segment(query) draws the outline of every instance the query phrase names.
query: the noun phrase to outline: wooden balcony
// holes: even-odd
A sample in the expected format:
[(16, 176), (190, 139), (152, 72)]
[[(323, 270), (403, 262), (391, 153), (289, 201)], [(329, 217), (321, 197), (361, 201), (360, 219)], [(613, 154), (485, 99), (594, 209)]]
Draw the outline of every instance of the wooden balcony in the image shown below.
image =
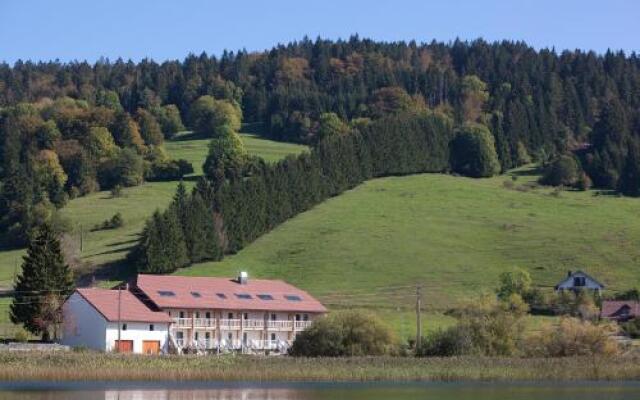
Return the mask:
[(295, 321), (295, 325), (294, 326), (296, 331), (301, 331), (306, 329), (310, 327), (312, 323), (312, 321)]
[(216, 321), (215, 319), (207, 318), (195, 318), (194, 321), (194, 326), (197, 328), (210, 328), (212, 329), (216, 327)]

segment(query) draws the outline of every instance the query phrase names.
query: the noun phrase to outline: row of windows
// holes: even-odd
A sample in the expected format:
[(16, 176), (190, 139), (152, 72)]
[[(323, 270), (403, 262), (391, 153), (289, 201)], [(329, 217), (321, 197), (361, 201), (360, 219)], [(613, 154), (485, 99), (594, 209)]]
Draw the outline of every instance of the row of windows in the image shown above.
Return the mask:
[[(295, 321), (309, 321), (309, 314), (295, 314)], [(248, 320), (249, 318), (249, 313), (239, 313), (238, 318), (242, 317), (243, 319)], [(179, 318), (187, 318), (185, 311), (179, 311)], [(227, 315), (227, 319), (234, 319), (234, 313), (230, 311)], [(277, 314), (273, 313), (270, 315), (270, 319), (273, 321), (277, 320)], [(211, 312), (204, 312), (204, 318), (211, 319)], [(194, 318), (201, 318), (201, 313), (197, 310), (194, 314)], [(170, 317), (172, 312), (169, 312)]]
[[(126, 323), (123, 323), (121, 326), (121, 330), (124, 331), (126, 331), (128, 327)], [(150, 324), (148, 328), (150, 332), (155, 330), (154, 324)]]
[[(176, 296), (175, 292), (167, 290), (160, 290), (156, 292), (162, 297), (174, 297)], [(284, 295), (284, 298), (289, 301), (302, 301), (302, 298), (298, 295)], [(274, 300), (274, 297), (270, 294), (258, 294), (257, 296), (259, 299), (267, 301)], [(253, 299), (252, 295), (247, 293), (233, 293), (239, 299)], [(192, 297), (197, 298), (201, 298), (202, 296), (200, 292), (192, 291), (190, 293)], [(216, 296), (221, 299), (227, 299), (226, 294), (222, 293), (216, 293)]]

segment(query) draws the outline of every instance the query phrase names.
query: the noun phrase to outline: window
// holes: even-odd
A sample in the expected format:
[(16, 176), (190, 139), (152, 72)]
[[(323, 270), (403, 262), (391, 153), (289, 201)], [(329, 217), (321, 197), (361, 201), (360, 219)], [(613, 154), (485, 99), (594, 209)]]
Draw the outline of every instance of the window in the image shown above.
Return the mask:
[(122, 323), (122, 328), (120, 328), (124, 331), (128, 330), (127, 329), (127, 325), (125, 322), (123, 325)]
[(233, 319), (234, 315), (233, 317), (233, 313), (228, 313), (228, 319)]
[(586, 282), (585, 277), (574, 277), (574, 286), (579, 287), (577, 286), (581, 287), (586, 285)]
[(205, 334), (205, 340), (210, 340), (210, 334), (211, 333), (207, 332)]
[(177, 333), (176, 331), (176, 337), (179, 341), (180, 340), (184, 338), (184, 333), (182, 331), (178, 331)]
[(247, 320), (248, 320), (248, 313), (244, 313), (244, 319)]
[(308, 321), (309, 319), (309, 315), (307, 314), (303, 314), (303, 321)]
[(216, 296), (221, 299), (225, 299), (228, 297), (223, 293), (216, 293)]
[(262, 300), (273, 300), (273, 296), (269, 294), (258, 294), (257, 297)]
[(195, 332), (195, 337), (193, 338), (197, 341), (199, 338), (199, 332)]
[(274, 341), (276, 340), (276, 335), (275, 333), (271, 333), (271, 340)]
[(284, 295), (285, 299), (289, 301), (302, 301), (302, 298), (300, 296), (296, 295)]
[(252, 299), (252, 296), (250, 294), (242, 293), (237, 293), (235, 294), (238, 299)]
[(301, 319), (301, 315), (300, 314), (296, 314), (295, 316), (295, 320), (298, 321), (302, 320)]
[(205, 314), (205, 318), (209, 319), (211, 318), (211, 314), (210, 312), (206, 312)]
[(231, 341), (233, 340), (233, 333), (229, 332), (231, 333), (228, 333), (228, 340)]
[(275, 314), (271, 314), (270, 318), (271, 318), (272, 321), (275, 321), (277, 319), (277, 315)]
[(185, 318), (185, 314), (184, 311), (180, 311), (179, 314), (179, 318)]
[(149, 331), (154, 331), (154, 326), (155, 325), (151, 324), (149, 326)]
[(195, 314), (195, 318), (200, 318), (200, 314), (199, 311), (196, 311)]
[(196, 292), (192, 291), (191, 293), (192, 297), (196, 298), (200, 298), (201, 296), (202, 295), (198, 292)]
[(243, 343), (246, 344), (248, 340), (248, 336), (246, 332), (244, 333), (243, 334)]
[(164, 290), (160, 290), (156, 292), (162, 297), (174, 297), (175, 295), (176, 294), (172, 291)]

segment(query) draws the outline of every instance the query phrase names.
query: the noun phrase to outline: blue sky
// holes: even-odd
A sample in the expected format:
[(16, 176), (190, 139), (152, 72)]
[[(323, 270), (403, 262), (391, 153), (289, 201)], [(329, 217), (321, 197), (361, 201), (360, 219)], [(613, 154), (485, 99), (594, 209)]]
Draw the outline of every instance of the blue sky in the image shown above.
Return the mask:
[(464, 39), (483, 38), (489, 40), (524, 40), (536, 48), (553, 46), (557, 49), (591, 49), (602, 53), (608, 48), (640, 52), (640, 1), (634, 0), (535, 0), (484, 1), (460, 0), (423, 1), (413, 0), (340, 0), (311, 1), (307, 0), (220, 1), (188, 0), (112, 0), (106, 1), (78, 0), (0, 0), (0, 59), (12, 63), (18, 59), (45, 60), (53, 59), (94, 61), (101, 56), (137, 60), (147, 57), (160, 61), (167, 59), (181, 59), (189, 53), (220, 54), (223, 49), (261, 50), (304, 37), (347, 38), (353, 33), (379, 40), (451, 41), (457, 37)]

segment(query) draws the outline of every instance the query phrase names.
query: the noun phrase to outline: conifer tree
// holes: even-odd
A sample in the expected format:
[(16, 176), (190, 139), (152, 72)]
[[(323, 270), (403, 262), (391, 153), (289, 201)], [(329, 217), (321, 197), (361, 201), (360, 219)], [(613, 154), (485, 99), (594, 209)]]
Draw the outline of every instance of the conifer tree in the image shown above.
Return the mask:
[(169, 273), (188, 264), (187, 252), (183, 234), (179, 221), (173, 208), (170, 208), (162, 214), (157, 210), (144, 228), (141, 239), (139, 244), (132, 254), (132, 257), (138, 266), (138, 270), (141, 272), (161, 274), (162, 273)]
[(622, 194), (635, 197), (640, 196), (640, 157), (638, 145), (634, 143), (630, 146), (623, 171), (619, 179), (618, 189)]
[(64, 260), (59, 241), (56, 237), (54, 231), (48, 224), (44, 224), (38, 230), (30, 241), (27, 252), (22, 265), (22, 271), (14, 287), (15, 293), (10, 316), (13, 323), (22, 323), (27, 330), (34, 334), (41, 334), (43, 340), (49, 340), (53, 332), (53, 339), (57, 338), (57, 326), (62, 320), (61, 310), (64, 302), (74, 289), (74, 282), (72, 272)]

